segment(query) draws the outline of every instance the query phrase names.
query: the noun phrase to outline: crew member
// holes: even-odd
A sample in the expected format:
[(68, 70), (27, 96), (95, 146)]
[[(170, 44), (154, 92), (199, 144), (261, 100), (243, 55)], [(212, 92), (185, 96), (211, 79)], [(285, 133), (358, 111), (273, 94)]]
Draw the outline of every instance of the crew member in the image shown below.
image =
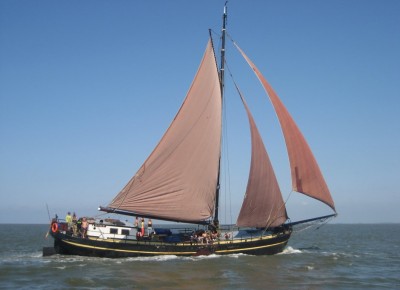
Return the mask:
[(152, 220), (150, 219), (149, 218), (147, 227), (148, 235), (148, 236), (152, 236), (151, 235), (153, 231), (152, 224)]
[(144, 234), (144, 230), (145, 232), (144, 226), (145, 228), (144, 224), (145, 226), (144, 218), (142, 218), (141, 221), (141, 235), (143, 238)]
[(72, 227), (72, 218), (70, 212), (68, 212), (66, 216), (65, 220), (68, 226), (68, 230), (70, 230)]

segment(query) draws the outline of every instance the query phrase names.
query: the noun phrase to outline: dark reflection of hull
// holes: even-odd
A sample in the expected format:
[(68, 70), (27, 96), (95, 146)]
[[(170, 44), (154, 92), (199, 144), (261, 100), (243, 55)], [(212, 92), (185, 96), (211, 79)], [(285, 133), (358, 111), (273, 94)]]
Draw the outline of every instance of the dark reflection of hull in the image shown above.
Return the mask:
[(50, 234), (54, 237), (54, 244), (55, 252), (59, 254), (89, 256), (115, 258), (130, 257), (165, 255), (190, 256), (216, 254), (221, 255), (242, 253), (253, 255), (272, 255), (282, 252), (290, 237), (290, 232), (286, 232), (275, 235), (271, 237), (253, 238), (238, 240), (232, 240), (215, 242), (211, 245), (206, 245), (187, 242), (183, 243), (173, 243), (146, 241), (118, 240), (86, 239), (71, 236), (59, 232)]

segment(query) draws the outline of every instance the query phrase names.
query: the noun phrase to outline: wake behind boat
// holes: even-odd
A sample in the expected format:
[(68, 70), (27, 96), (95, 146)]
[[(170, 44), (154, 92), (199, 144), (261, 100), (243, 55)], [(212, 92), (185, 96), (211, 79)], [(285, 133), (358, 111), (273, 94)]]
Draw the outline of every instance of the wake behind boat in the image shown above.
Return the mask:
[[(139, 222), (134, 224), (116, 219), (83, 219), (78, 230), (78, 221), (53, 219), (49, 231), (54, 240), (54, 252), (62, 254), (108, 257), (121, 257), (167, 255), (189, 256), (194, 255), (245, 253), (255, 255), (275, 254), (283, 251), (292, 233), (292, 225), (304, 222), (290, 223), (283, 198), (268, 155), (254, 119), (244, 97), (236, 83), (236, 88), (247, 114), (251, 135), (251, 162), (248, 182), (243, 203), (235, 225), (221, 226), (219, 220), (219, 198), (221, 163), (222, 115), (222, 101), (224, 97), (225, 48), (227, 11), (225, 6), (223, 16), (220, 65), (218, 66), (211, 36), (196, 75), (181, 107), (170, 126), (151, 154), (127, 184), (106, 207), (99, 207), (101, 211), (120, 215), (141, 217)], [(317, 163), (308, 145), (293, 119), (275, 92), (258, 69), (238, 45), (234, 43), (260, 81), (271, 101), (279, 120), (284, 135), (289, 157), (293, 190), (325, 203), (333, 210), (333, 214), (304, 221), (322, 220), (335, 216), (336, 212), (333, 200)], [(152, 219), (183, 223), (188, 226), (178, 228), (145, 226), (145, 219)]]

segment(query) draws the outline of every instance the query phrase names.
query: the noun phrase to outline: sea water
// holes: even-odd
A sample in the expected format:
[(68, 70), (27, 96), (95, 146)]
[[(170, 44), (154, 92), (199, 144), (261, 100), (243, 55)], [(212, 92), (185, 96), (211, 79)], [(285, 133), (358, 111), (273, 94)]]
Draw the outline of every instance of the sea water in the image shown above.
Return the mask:
[(329, 224), (317, 229), (307, 230), (295, 233), (283, 253), (272, 256), (254, 256), (241, 254), (237, 255), (192, 257), (163, 256), (140, 258), (111, 259), (58, 255), (42, 257), (42, 246), (52, 246), (51, 236), (45, 237), (49, 225), (9, 225), (1, 224), (0, 229), (0, 289), (7, 289), (116, 289), (296, 289), (400, 289), (400, 224), (379, 224), (369, 225)]

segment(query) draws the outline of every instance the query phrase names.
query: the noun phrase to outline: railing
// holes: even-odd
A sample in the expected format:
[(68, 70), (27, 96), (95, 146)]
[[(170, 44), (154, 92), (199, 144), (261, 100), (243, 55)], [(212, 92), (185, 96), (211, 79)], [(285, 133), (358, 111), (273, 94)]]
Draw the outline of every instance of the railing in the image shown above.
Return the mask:
[[(201, 238), (198, 240), (192, 239), (194, 232), (201, 230), (209, 232), (205, 227), (198, 226), (194, 227), (175, 227), (171, 228), (167, 227), (152, 227), (156, 234), (149, 236), (145, 236), (139, 239), (133, 234), (124, 235), (117, 233), (106, 233), (99, 229), (98, 231), (99, 235), (97, 236), (90, 236), (92, 239), (99, 240), (109, 239), (118, 240), (119, 243), (131, 243), (153, 245), (153, 244), (162, 245), (181, 244), (183, 245), (202, 244), (206, 245), (218, 243), (225, 243), (237, 241), (243, 242), (257, 240), (265, 238), (269, 236), (273, 236), (286, 233), (280, 231), (276, 233), (272, 231), (266, 231), (262, 229), (239, 228), (234, 225), (225, 225), (220, 226), (218, 238), (212, 239), (208, 239), (204, 243)], [(140, 230), (140, 228), (126, 225), (124, 226), (99, 223), (91, 223), (94, 228), (111, 227), (134, 229)], [(68, 228), (68, 224), (62, 219), (57, 219), (59, 227), (59, 231), (62, 231), (72, 236), (72, 232)], [(161, 229), (167, 230), (166, 234), (157, 234), (157, 229), (160, 233)], [(121, 236), (125, 236), (122, 239)]]

